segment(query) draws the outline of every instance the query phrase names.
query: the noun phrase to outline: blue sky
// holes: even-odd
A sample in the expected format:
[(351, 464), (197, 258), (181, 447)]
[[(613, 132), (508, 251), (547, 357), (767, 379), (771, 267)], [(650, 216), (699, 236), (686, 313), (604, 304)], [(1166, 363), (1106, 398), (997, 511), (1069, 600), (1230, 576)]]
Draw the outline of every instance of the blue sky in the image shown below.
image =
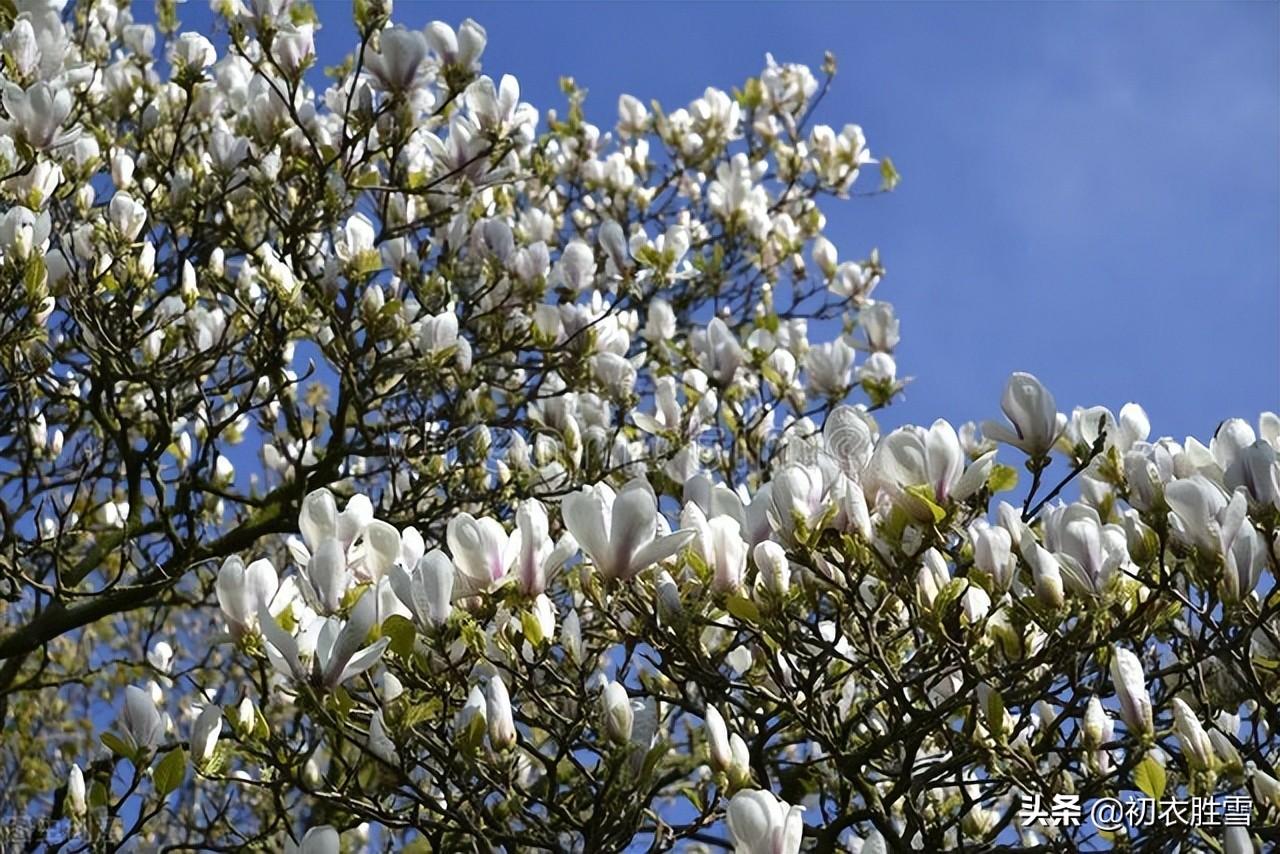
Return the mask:
[[(879, 245), (889, 273), (876, 296), (893, 301), (904, 326), (899, 373), (917, 377), (905, 400), (882, 420), (889, 425), (946, 417), (954, 422), (996, 416), (1002, 384), (1011, 370), (1030, 370), (1047, 383), (1065, 412), (1075, 405), (1143, 403), (1157, 433), (1207, 438), (1221, 419), (1280, 406), (1280, 10), (1276, 3), (1206, 4), (852, 3), (401, 3), (393, 17), (409, 26), (474, 17), (489, 30), (485, 72), (517, 75), (525, 98), (542, 110), (564, 105), (556, 81), (567, 73), (588, 89), (587, 116), (602, 127), (612, 126), (619, 92), (682, 106), (711, 84), (727, 89), (760, 70), (765, 53), (817, 67), (826, 48), (836, 52), (841, 72), (819, 118), (831, 124), (860, 123), (874, 152), (892, 156), (904, 179), (893, 195), (828, 205), (829, 234), (848, 258)], [(321, 60), (333, 63), (355, 44), (347, 3), (319, 2)], [(208, 9), (196, 4), (182, 12), (185, 23), (207, 29)]]

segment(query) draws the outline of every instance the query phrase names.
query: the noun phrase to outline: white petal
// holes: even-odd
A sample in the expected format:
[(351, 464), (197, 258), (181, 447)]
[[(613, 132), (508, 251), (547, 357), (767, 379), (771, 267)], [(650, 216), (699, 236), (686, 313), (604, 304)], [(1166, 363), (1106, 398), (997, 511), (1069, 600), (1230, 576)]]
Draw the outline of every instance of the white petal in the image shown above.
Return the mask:
[(401, 549), (401, 540), (399, 532), (387, 522), (374, 520), (365, 532), (365, 542), (367, 546), (365, 557), (366, 568), (374, 579), (381, 577), (392, 564), (399, 558)]
[(308, 547), (313, 551), (325, 540), (335, 537), (337, 533), (337, 514), (336, 503), (332, 494), (326, 489), (320, 489), (308, 494), (304, 499), (299, 520), (299, 528)]

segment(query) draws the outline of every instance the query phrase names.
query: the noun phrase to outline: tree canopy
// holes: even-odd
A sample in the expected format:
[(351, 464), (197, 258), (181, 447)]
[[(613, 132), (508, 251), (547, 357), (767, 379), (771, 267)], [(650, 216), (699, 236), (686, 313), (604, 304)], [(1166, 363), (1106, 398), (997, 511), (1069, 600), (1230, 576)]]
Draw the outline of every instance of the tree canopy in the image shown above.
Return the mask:
[[(0, 825), (50, 849), (523, 851), (728, 850), (749, 854), (807, 851), (1196, 850), (1241, 854), (1275, 843), (1280, 805), (1280, 536), (1280, 416), (1226, 420), (1207, 441), (1158, 438), (1140, 405), (1063, 411), (1035, 376), (1013, 372), (991, 422), (882, 428), (877, 420), (905, 388), (894, 357), (901, 335), (877, 250), (834, 245), (822, 208), (893, 190), (899, 176), (854, 124), (828, 124), (821, 103), (838, 70), (775, 62), (728, 92), (714, 87), (674, 110), (624, 95), (598, 126), (573, 79), (555, 110), (524, 103), (515, 78), (492, 73), (481, 24), (397, 26), (386, 2), (355, 2), (358, 42), (347, 56), (316, 56), (317, 9), (287, 0), (217, 0), (218, 35), (181, 31), (175, 3), (159, 2), (157, 24), (136, 24), (127, 3), (1, 2), (0, 195)], [(1132, 798), (1245, 807), (1245, 820), (1063, 821), (1053, 810)]]

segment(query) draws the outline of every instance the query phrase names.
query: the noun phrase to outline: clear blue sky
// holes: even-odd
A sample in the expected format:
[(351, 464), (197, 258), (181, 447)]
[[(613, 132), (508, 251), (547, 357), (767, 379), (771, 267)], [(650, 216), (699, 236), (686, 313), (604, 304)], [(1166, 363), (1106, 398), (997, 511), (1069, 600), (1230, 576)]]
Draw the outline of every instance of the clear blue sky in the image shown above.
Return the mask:
[[(954, 3), (857, 4), (847, 3), (430, 3), (397, 1), (394, 18), (410, 26), (474, 17), (489, 30), (485, 73), (517, 75), (525, 98), (542, 110), (563, 104), (556, 81), (567, 73), (588, 89), (587, 116), (603, 127), (612, 126), (619, 92), (682, 106), (711, 84), (727, 89), (761, 69), (765, 52), (818, 67), (825, 48), (837, 53), (841, 74), (819, 117), (836, 126), (852, 121), (864, 126), (873, 152), (892, 156), (904, 180), (892, 196), (828, 205), (829, 233), (847, 258), (879, 245), (890, 273), (876, 295), (894, 302), (904, 327), (899, 372), (917, 378), (887, 424), (996, 416), (1003, 382), (1010, 370), (1030, 370), (1047, 382), (1065, 412), (1075, 405), (1143, 403), (1157, 433), (1207, 438), (1221, 418), (1280, 407), (1280, 5), (1274, 3)], [(355, 43), (348, 3), (319, 2), (321, 62), (334, 62)], [(185, 22), (207, 30), (208, 9), (196, 4), (181, 11)]]

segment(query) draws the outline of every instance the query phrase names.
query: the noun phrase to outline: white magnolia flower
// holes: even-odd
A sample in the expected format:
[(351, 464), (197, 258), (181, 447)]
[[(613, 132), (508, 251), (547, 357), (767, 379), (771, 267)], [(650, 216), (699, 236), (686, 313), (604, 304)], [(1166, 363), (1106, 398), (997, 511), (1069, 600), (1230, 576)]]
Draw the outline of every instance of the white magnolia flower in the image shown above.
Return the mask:
[(1184, 700), (1175, 697), (1172, 702), (1174, 717), (1174, 732), (1180, 744), (1183, 756), (1191, 767), (1203, 770), (1213, 767), (1216, 757), (1213, 744), (1206, 730)]
[(782, 539), (785, 544), (795, 545), (803, 532), (810, 532), (822, 518), (826, 511), (823, 501), (824, 489), (822, 474), (816, 467), (792, 463), (776, 475), (769, 493), (768, 516), (772, 528)]
[(728, 732), (724, 719), (715, 707), (708, 705), (704, 715), (707, 744), (712, 768), (717, 771), (728, 772), (733, 763), (733, 755)]
[(590, 246), (583, 241), (575, 239), (566, 246), (561, 255), (558, 265), (559, 275), (565, 286), (576, 294), (585, 291), (592, 285), (596, 270), (596, 260)]
[(6, 133), (24, 141), (34, 149), (45, 150), (67, 144), (75, 139), (75, 133), (61, 133), (61, 127), (70, 114), (73, 104), (71, 90), (41, 81), (33, 84), (25, 90), (12, 83), (4, 83), (0, 99), (10, 119), (0, 125)]
[(1103, 594), (1117, 570), (1128, 563), (1128, 557), (1125, 536), (1122, 529), (1114, 525), (1102, 526), (1096, 510), (1085, 504), (1075, 503), (1047, 513), (1045, 526), (1069, 591), (1076, 595), (1097, 597)]
[(172, 45), (172, 59), (177, 65), (196, 70), (202, 70), (214, 64), (217, 58), (216, 50), (210, 41), (201, 34), (190, 32), (183, 32)]
[(303, 631), (316, 633), (306, 639), (314, 644), (310, 673), (304, 665), (302, 650), (298, 639), (284, 630), (265, 608), (260, 611), (259, 620), (267, 646), (267, 651), (276, 669), (301, 683), (310, 680), (321, 687), (329, 689), (336, 687), (374, 666), (380, 659), (390, 640), (384, 636), (368, 646), (362, 647), (376, 619), (376, 596), (364, 594), (351, 610), (350, 618), (345, 621), (337, 617), (317, 619)]
[(437, 315), (425, 318), (421, 321), (419, 339), (421, 348), (428, 353), (439, 353), (456, 346), (464, 339), (460, 339), (458, 334), (459, 328), (457, 315), (452, 310), (447, 310)]
[(735, 854), (798, 854), (803, 837), (803, 807), (790, 805), (779, 799), (771, 791), (747, 789), (739, 792), (731, 798), (727, 810), (727, 822), (734, 845)]
[(223, 712), (220, 706), (213, 704), (208, 704), (203, 709), (194, 724), (190, 741), (191, 755), (193, 761), (198, 767), (209, 761), (213, 756), (221, 731)]
[(483, 52), (487, 42), (487, 34), (484, 28), (474, 20), (467, 18), (462, 24), (456, 34), (453, 29), (446, 24), (438, 21), (430, 23), (426, 30), (426, 38), (442, 63), (458, 66), (465, 70), (474, 70), (478, 65), (478, 59)]
[(1002, 399), (1002, 409), (1011, 424), (1007, 425), (993, 421), (983, 421), (982, 432), (986, 438), (1016, 447), (1034, 459), (1046, 455), (1053, 447), (1066, 425), (1066, 419), (1057, 412), (1054, 398), (1035, 376), (1015, 371), (1007, 382)]
[(856, 351), (841, 337), (833, 341), (818, 345), (809, 350), (804, 359), (808, 387), (820, 396), (831, 398), (839, 398), (846, 394), (852, 381)]
[(41, 49), (34, 29), (30, 20), (23, 16), (12, 22), (10, 30), (3, 38), (4, 53), (10, 60), (19, 78), (29, 77), (36, 72), (41, 58)]
[(1254, 590), (1268, 561), (1265, 539), (1254, 528), (1247, 516), (1248, 502), (1244, 486), (1228, 497), (1220, 486), (1203, 475), (1197, 474), (1174, 482), (1165, 489), (1165, 497), (1171, 511), (1169, 515), (1171, 529), (1177, 539), (1223, 558), (1222, 594), (1228, 602), (1239, 602)]
[(459, 595), (470, 595), (485, 590), (504, 580), (521, 550), (521, 533), (519, 529), (509, 535), (498, 520), (486, 517), (477, 519), (466, 513), (459, 513), (452, 518), (447, 527), (447, 540), (450, 552), (458, 571)]
[(1270, 443), (1262, 439), (1258, 440), (1240, 449), (1225, 468), (1223, 482), (1227, 489), (1233, 491), (1243, 488), (1253, 504), (1264, 508), (1268, 506), (1280, 509), (1280, 457)]
[(469, 748), (474, 748), (479, 745), (487, 729), (487, 702), (485, 692), (480, 685), (474, 685), (470, 691), (467, 699), (454, 720), (455, 733), (462, 743)]
[(1153, 732), (1152, 705), (1146, 686), (1146, 680), (1140, 660), (1134, 653), (1125, 648), (1116, 646), (1112, 648), (1112, 656), (1110, 670), (1114, 689), (1121, 708), (1121, 714), (1128, 728), (1137, 734), (1148, 735)]
[(506, 133), (515, 123), (520, 92), (518, 81), (511, 75), (502, 75), (499, 85), (495, 87), (493, 80), (486, 76), (479, 77), (469, 85), (464, 95), (465, 102), (482, 129), (499, 134)]
[(335, 249), (338, 258), (345, 263), (354, 264), (364, 259), (375, 255), (374, 250), (375, 233), (372, 222), (363, 213), (358, 213), (348, 218), (336, 242)]
[(315, 54), (314, 35), (314, 25), (308, 24), (297, 26), (286, 24), (276, 32), (272, 45), (272, 55), (284, 70), (291, 74), (295, 74), (307, 67), (314, 61)]
[(646, 484), (632, 481), (617, 494), (605, 484), (586, 487), (566, 497), (561, 508), (564, 524), (597, 569), (608, 579), (629, 580), (641, 571), (675, 554), (693, 538), (693, 532), (682, 530), (663, 536), (659, 536), (659, 517), (655, 499)]
[(536, 596), (544, 591), (549, 580), (577, 550), (578, 546), (572, 535), (566, 533), (554, 546), (549, 535), (549, 524), (545, 508), (539, 500), (530, 498), (520, 503), (516, 515), (516, 523), (519, 534), (519, 549), (512, 572), (515, 577), (518, 588), (527, 596)]
[(924, 553), (921, 566), (916, 575), (917, 596), (922, 606), (926, 609), (932, 609), (936, 597), (951, 580), (951, 570), (942, 554), (935, 548), (929, 548)]
[(111, 223), (127, 240), (132, 241), (138, 237), (147, 220), (147, 211), (145, 206), (127, 193), (119, 191), (113, 197), (109, 205), (108, 212)]
[(535, 596), (530, 610), (526, 613), (522, 621), (526, 639), (534, 646), (539, 646), (551, 639), (554, 634), (556, 626), (556, 610), (552, 599), (543, 592)]
[(791, 576), (790, 563), (783, 548), (769, 539), (755, 544), (752, 554), (757, 570), (756, 584), (758, 588), (763, 588), (778, 596), (784, 596), (790, 588)]
[(1019, 544), (1019, 552), (1031, 569), (1035, 594), (1040, 603), (1055, 610), (1064, 604), (1064, 587), (1061, 566), (1056, 557), (1039, 543), (1030, 531), (1026, 530), (1021, 536)]
[(418, 560), (411, 573), (398, 563), (390, 569), (389, 579), (396, 596), (409, 610), (419, 625), (423, 627), (439, 627), (447, 621), (452, 611), (452, 597), (455, 580), (455, 568), (445, 553), (439, 549), (433, 549)]
[(718, 516), (708, 521), (709, 531), (713, 590), (723, 593), (735, 592), (741, 589), (747, 561), (748, 544), (742, 539), (739, 521), (729, 516)]
[(634, 712), (631, 701), (624, 686), (616, 681), (610, 681), (605, 687), (601, 697), (601, 704), (603, 720), (603, 729), (609, 740), (620, 745), (626, 744), (631, 740), (634, 723)]
[(700, 365), (707, 375), (722, 385), (726, 385), (732, 382), (739, 368), (744, 363), (745, 355), (734, 333), (722, 319), (715, 317), (708, 325), (699, 347)]
[(166, 727), (164, 719), (149, 692), (130, 684), (125, 690), (125, 702), (117, 722), (120, 727), (120, 735), (124, 743), (131, 752), (135, 754), (153, 751), (157, 748), (165, 734)]
[(378, 38), (378, 49), (365, 51), (364, 65), (382, 89), (394, 92), (404, 92), (421, 84), (428, 45), (422, 33), (398, 26), (380, 31)]
[(486, 717), (490, 742), (494, 749), (500, 751), (506, 750), (514, 746), (517, 737), (509, 694), (505, 683), (499, 674), (495, 674), (488, 679), (485, 692), (486, 706)]
[(1248, 828), (1236, 825), (1225, 828), (1223, 840), (1223, 854), (1254, 854), (1255, 850), (1254, 844)]
[(561, 624), (560, 639), (561, 644), (570, 660), (581, 663), (583, 659), (584, 650), (580, 619), (576, 610), (570, 609)]
[(271, 603), (279, 588), (279, 580), (275, 569), (268, 559), (260, 559), (246, 566), (238, 556), (232, 555), (224, 561), (218, 573), (215, 589), (220, 608), (233, 638), (238, 638), (257, 629), (259, 612)]
[(1092, 695), (1088, 700), (1083, 718), (1082, 734), (1085, 747), (1091, 750), (1096, 750), (1103, 744), (1108, 716), (1098, 697)]
[(87, 810), (86, 793), (86, 786), (82, 770), (78, 764), (73, 764), (68, 774), (66, 804), (68, 813), (72, 816), (84, 816)]
[(34, 250), (39, 249), (42, 253), (50, 234), (51, 220), (47, 212), (36, 213), (23, 206), (12, 206), (0, 218), (0, 247), (5, 255), (24, 260), (31, 256)]
[(398, 766), (400, 761), (397, 749), (394, 742), (387, 733), (382, 709), (376, 709), (370, 720), (368, 733), (365, 743), (367, 748), (374, 756), (391, 765)]
[(928, 430), (912, 425), (894, 430), (879, 442), (869, 465), (870, 479), (877, 489), (902, 502), (904, 507), (914, 515), (923, 517), (928, 512), (921, 510), (910, 491), (912, 487), (925, 488), (931, 500), (939, 504), (964, 500), (976, 492), (984, 485), (994, 463), (994, 452), (988, 453), (966, 467), (964, 453), (957, 434), (949, 422), (939, 418)]
[(644, 133), (647, 129), (650, 117), (649, 112), (640, 100), (625, 93), (619, 96), (618, 107), (618, 132), (625, 138)]
[(1011, 587), (1016, 571), (1016, 560), (1013, 553), (1013, 540), (1009, 532), (1001, 526), (981, 525), (972, 530), (972, 537), (975, 566), (988, 574), (994, 583), (997, 590), (1006, 591)]
[(335, 613), (341, 609), (347, 592), (355, 578), (350, 569), (346, 552), (338, 538), (329, 538), (322, 541), (311, 555), (303, 574), (317, 609), (326, 613)]

